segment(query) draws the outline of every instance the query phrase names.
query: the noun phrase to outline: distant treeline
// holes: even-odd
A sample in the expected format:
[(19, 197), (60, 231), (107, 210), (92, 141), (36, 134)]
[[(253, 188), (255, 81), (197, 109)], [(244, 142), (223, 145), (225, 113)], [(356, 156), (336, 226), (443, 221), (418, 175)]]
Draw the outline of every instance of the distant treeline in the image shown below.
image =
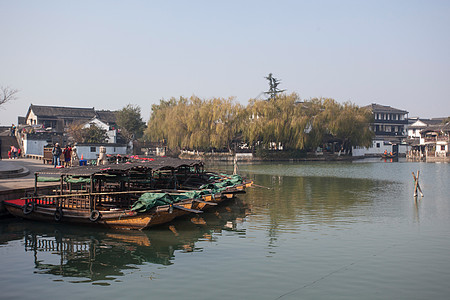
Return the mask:
[(352, 146), (371, 146), (373, 134), (369, 127), (373, 117), (369, 109), (359, 107), (349, 102), (341, 104), (332, 99), (326, 98), (316, 98), (302, 101), (298, 95), (294, 93), (289, 95), (280, 95), (272, 100), (250, 100), (246, 107), (238, 103), (234, 102), (233, 98), (217, 98), (205, 100), (196, 97), (162, 100), (157, 104), (152, 105), (152, 112), (145, 134), (146, 139), (156, 142), (165, 141), (170, 149), (186, 149), (203, 151), (212, 149), (233, 149), (235, 144), (247, 144), (250, 149), (261, 148), (268, 149), (281, 146), (285, 150), (312, 150), (322, 145), (328, 141), (336, 141), (348, 150)]

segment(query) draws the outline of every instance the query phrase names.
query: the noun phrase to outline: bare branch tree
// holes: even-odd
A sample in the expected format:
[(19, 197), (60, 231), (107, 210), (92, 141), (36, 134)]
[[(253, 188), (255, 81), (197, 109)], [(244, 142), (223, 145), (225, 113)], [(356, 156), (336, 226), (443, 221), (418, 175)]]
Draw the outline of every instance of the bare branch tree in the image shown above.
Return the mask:
[(13, 89), (7, 86), (7, 87), (0, 86), (0, 106), (10, 101), (16, 100), (17, 99), (16, 95), (18, 92), (18, 90), (17, 89)]

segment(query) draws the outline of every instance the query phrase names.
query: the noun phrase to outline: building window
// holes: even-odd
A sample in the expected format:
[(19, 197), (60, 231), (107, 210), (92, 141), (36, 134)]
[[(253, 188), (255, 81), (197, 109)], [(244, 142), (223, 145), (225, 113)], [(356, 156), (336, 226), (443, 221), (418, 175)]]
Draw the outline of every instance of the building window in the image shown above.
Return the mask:
[(441, 145), (441, 151), (445, 151), (446, 146), (445, 145)]
[(90, 152), (96, 152), (96, 147), (90, 147)]
[(380, 148), (380, 143), (376, 143), (376, 147), (379, 148)]

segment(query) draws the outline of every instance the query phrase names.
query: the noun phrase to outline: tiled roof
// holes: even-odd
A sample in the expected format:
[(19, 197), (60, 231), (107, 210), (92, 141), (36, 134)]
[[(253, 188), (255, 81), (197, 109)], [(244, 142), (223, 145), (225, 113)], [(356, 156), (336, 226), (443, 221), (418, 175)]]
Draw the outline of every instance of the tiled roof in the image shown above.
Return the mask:
[(104, 110), (100, 110), (95, 112), (98, 119), (104, 122), (109, 124), (116, 123), (116, 115), (114, 111)]
[(408, 112), (408, 111), (397, 109), (390, 106), (381, 105), (379, 104), (373, 103), (365, 107), (369, 108), (374, 113), (388, 113), (407, 114)]
[(445, 132), (450, 132), (450, 122), (445, 123), (447, 124), (431, 125), (429, 126), (425, 129), (420, 132), (440, 131)]
[(47, 117), (74, 118), (91, 118), (95, 117), (95, 112), (94, 108), (86, 108), (70, 107), (48, 106), (35, 105), (31, 104), (30, 108), (36, 116), (43, 118)]
[(55, 106), (51, 106), (35, 105), (31, 104), (28, 112), (27, 117), (31, 110), (37, 117), (42, 118), (71, 118), (88, 119), (92, 119), (96, 117), (100, 120), (108, 124), (116, 123), (116, 116), (114, 111), (105, 110), (101, 110), (97, 111), (93, 108), (67, 107)]

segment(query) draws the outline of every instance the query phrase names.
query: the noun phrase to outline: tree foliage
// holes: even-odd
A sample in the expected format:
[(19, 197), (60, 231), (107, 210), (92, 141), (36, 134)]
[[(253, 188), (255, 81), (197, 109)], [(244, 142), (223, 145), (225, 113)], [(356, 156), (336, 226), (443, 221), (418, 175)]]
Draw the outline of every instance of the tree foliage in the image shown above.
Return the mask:
[(128, 104), (120, 110), (116, 112), (116, 122), (120, 129), (121, 134), (129, 141), (142, 137), (145, 127), (145, 122), (143, 122), (141, 115), (141, 110), (139, 106), (135, 106), (131, 104)]
[(348, 102), (342, 105), (329, 98), (315, 98), (303, 102), (296, 93), (289, 95), (282, 95), (270, 101), (258, 100), (251, 100), (246, 109), (248, 117), (242, 127), (245, 139), (252, 144), (260, 143), (267, 147), (271, 143), (282, 144), (284, 149), (313, 149), (326, 142), (327, 137), (342, 141), (349, 146), (370, 146), (372, 139), (372, 133), (368, 127), (371, 120), (371, 112)]
[(85, 144), (105, 143), (108, 137), (106, 131), (93, 124), (88, 127), (83, 128), (84, 124), (81, 122), (73, 122), (69, 127), (69, 133), (73, 139), (74, 142), (79, 143)]
[(170, 148), (182, 149), (205, 150), (211, 147), (219, 149), (231, 148), (233, 140), (238, 136), (253, 148), (260, 147), (268, 149), (274, 145), (282, 145), (284, 150), (309, 150), (314, 149), (331, 139), (340, 141), (348, 150), (353, 146), (370, 146), (373, 134), (368, 127), (373, 118), (370, 111), (359, 107), (349, 102), (341, 104), (332, 99), (326, 98), (314, 98), (303, 102), (296, 93), (288, 95), (279, 95), (274, 99), (268, 101), (251, 99), (246, 108), (234, 102), (232, 98), (227, 99), (219, 98), (204, 100), (197, 97), (163, 100), (152, 106), (152, 112), (145, 135), (149, 139), (153, 141), (165, 141)]
[(233, 99), (216, 98), (208, 100), (203, 100), (194, 96), (190, 98), (179, 97), (179, 99), (161, 100), (159, 105), (155, 104), (152, 107), (152, 114), (145, 132), (147, 138), (156, 141), (165, 141), (170, 148), (179, 149), (185, 148), (192, 149), (200, 149), (205, 150), (212, 147), (220, 149), (231, 147), (231, 142), (238, 130), (240, 113), (243, 111), (241, 105), (234, 103)]

